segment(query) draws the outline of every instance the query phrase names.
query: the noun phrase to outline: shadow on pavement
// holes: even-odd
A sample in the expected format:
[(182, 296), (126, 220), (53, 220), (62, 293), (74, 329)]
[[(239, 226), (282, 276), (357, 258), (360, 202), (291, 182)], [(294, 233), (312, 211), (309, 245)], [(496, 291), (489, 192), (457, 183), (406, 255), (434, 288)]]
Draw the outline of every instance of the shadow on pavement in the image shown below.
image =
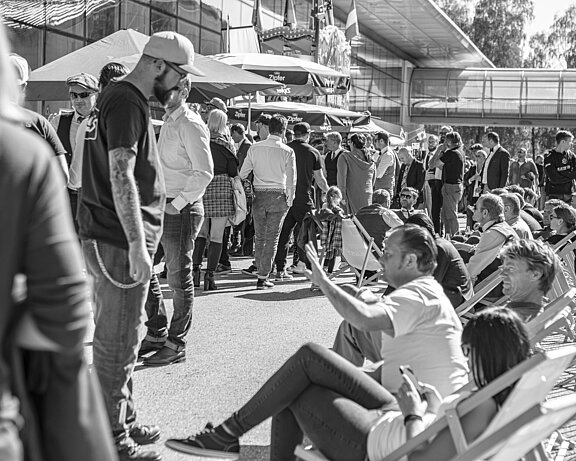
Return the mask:
[(241, 445), (240, 457), (240, 461), (265, 461), (269, 460), (269, 454), (270, 448), (269, 446), (247, 445)]
[(318, 290), (311, 291), (309, 287), (307, 287), (288, 292), (274, 291), (274, 289), (270, 290), (257, 290), (237, 296), (236, 298), (250, 299), (250, 300), (266, 302), (275, 301), (291, 301), (321, 296), (323, 296), (322, 292)]

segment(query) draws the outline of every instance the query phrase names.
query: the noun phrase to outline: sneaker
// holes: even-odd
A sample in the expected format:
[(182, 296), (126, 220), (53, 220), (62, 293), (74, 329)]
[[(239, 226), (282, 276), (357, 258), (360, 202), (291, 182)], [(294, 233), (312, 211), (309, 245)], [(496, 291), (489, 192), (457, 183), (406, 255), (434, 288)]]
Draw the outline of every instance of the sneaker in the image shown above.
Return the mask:
[(275, 281), (286, 281), (293, 280), (294, 277), (285, 270), (284, 270), (276, 273)]
[(306, 266), (305, 263), (300, 261), (292, 270), (292, 273), (295, 274), (304, 274), (306, 270)]
[(131, 428), (129, 432), (130, 437), (136, 444), (141, 445), (145, 445), (155, 443), (160, 437), (160, 430), (158, 426), (154, 425), (144, 425), (136, 423)]
[(231, 272), (232, 270), (231, 266), (227, 266), (220, 264), (218, 264), (218, 265), (215, 272), (219, 274), (226, 274)]
[[(166, 346), (156, 352), (151, 356), (144, 359), (143, 364), (145, 366), (161, 366), (184, 362), (186, 359), (186, 354), (185, 350), (176, 351)], [(143, 444), (139, 442), (135, 439), (137, 443)]]
[(120, 444), (116, 445), (118, 456), (118, 461), (161, 461), (162, 459), (161, 455), (156, 452), (152, 451), (147, 451), (143, 450), (141, 446), (137, 444), (133, 441), (127, 438)]
[(269, 289), (274, 287), (274, 283), (271, 282), (267, 279), (258, 279), (257, 284), (257, 288), (258, 290), (262, 290)]
[(167, 447), (180, 452), (193, 455), (208, 457), (213, 457), (231, 460), (235, 460), (239, 459), (239, 439), (231, 436), (229, 439), (217, 434), (211, 423), (208, 423), (202, 432), (184, 439), (169, 439), (165, 442)]
[(249, 268), (241, 270), (242, 274), (248, 275), (257, 276), (257, 268), (253, 263)]

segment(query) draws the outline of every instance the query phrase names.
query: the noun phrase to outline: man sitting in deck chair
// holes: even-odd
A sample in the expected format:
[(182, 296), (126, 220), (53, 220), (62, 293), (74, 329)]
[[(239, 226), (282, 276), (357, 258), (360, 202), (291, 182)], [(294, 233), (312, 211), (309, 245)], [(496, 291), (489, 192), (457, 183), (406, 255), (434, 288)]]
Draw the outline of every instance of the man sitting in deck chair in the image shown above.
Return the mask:
[[(333, 350), (357, 366), (363, 365), (365, 357), (374, 363), (384, 361), (380, 369), (373, 373), (377, 378), (382, 369), (382, 376), (397, 376), (391, 370), (404, 362), (414, 364), (418, 362), (419, 373), (427, 374), (426, 378), (418, 376), (424, 381), (433, 381), (443, 395), (457, 382), (464, 379), (462, 373), (464, 365), (455, 346), (462, 326), (442, 287), (432, 276), (436, 264), (437, 250), (433, 237), (426, 229), (415, 225), (402, 225), (391, 230), (387, 240), (382, 263), (384, 270), (383, 276), (389, 284), (398, 288), (388, 296), (372, 301), (368, 304), (381, 307), (383, 314), (389, 317), (395, 328), (391, 331), (369, 330), (356, 326), (354, 319), (345, 316), (336, 337)], [(328, 296), (333, 304), (339, 300)], [(348, 294), (353, 294), (349, 288)]]
[(506, 245), (501, 252), (502, 263), (501, 270), (503, 281), (503, 294), (509, 298), (505, 306), (515, 311), (526, 323), (540, 313), (545, 302), (545, 297), (551, 288), (557, 271), (561, 270), (559, 259), (550, 246), (542, 242), (534, 240), (517, 240)]

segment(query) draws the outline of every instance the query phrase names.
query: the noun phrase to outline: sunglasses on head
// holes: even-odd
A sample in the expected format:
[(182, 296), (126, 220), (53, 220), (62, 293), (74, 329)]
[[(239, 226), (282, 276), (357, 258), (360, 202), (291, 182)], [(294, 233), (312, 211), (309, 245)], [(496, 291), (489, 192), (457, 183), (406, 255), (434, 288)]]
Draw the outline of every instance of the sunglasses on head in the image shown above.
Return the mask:
[(70, 92), (69, 94), (71, 99), (83, 99), (88, 97), (94, 93), (92, 92), (82, 92), (78, 93), (74, 92)]

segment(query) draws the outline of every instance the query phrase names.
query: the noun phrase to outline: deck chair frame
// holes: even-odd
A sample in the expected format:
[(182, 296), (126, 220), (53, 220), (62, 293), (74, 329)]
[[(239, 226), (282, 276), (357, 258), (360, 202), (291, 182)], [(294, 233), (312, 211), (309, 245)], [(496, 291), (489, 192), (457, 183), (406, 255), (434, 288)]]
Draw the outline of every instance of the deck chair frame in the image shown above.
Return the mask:
[(345, 256), (345, 247), (346, 243), (343, 235), (342, 242), (342, 260), (346, 262), (347, 266), (334, 272), (331, 277), (335, 278), (349, 271), (350, 271), (356, 275), (358, 279), (357, 287), (359, 288), (378, 279), (382, 271), (382, 268), (377, 269), (376, 274), (364, 281), (364, 275), (371, 258), (372, 256), (379, 267), (379, 260), (382, 256), (382, 250), (375, 244), (373, 239), (354, 215), (349, 217), (342, 220), (342, 226), (344, 226), (346, 220), (349, 220), (354, 226), (363, 245), (363, 254), (361, 257), (362, 263), (360, 268), (358, 268), (347, 260)]
[[(483, 459), (488, 452), (493, 451), (520, 427), (532, 421), (543, 414), (541, 403), (564, 371), (573, 361), (576, 356), (576, 346), (570, 346), (559, 350), (537, 353), (496, 379), (484, 388), (479, 390), (466, 399), (460, 401), (456, 407), (449, 411), (420, 434), (412, 439), (380, 461), (398, 461), (444, 429), (448, 427), (458, 453), (452, 461), (459, 461)], [(520, 379), (520, 383), (513, 389), (503, 406), (483, 435), (469, 445), (464, 437), (460, 419), (479, 405)], [(326, 456), (316, 457), (316, 453), (300, 446), (295, 453), (305, 461), (327, 461)], [(523, 382), (531, 382), (531, 379), (538, 383), (537, 393), (531, 392), (529, 396), (521, 395)], [(528, 404), (525, 408), (518, 409), (518, 402), (531, 399), (537, 398), (537, 402)], [(540, 440), (525, 451), (530, 451), (539, 444)], [(502, 427), (495, 425), (497, 417)], [(576, 400), (574, 400), (574, 412), (576, 415)]]
[(574, 341), (572, 310), (575, 304), (576, 292), (576, 288), (572, 287), (563, 294), (545, 306), (542, 312), (527, 323), (526, 326), (530, 340), (531, 345), (534, 346), (548, 336), (554, 334), (561, 333), (572, 341)]

